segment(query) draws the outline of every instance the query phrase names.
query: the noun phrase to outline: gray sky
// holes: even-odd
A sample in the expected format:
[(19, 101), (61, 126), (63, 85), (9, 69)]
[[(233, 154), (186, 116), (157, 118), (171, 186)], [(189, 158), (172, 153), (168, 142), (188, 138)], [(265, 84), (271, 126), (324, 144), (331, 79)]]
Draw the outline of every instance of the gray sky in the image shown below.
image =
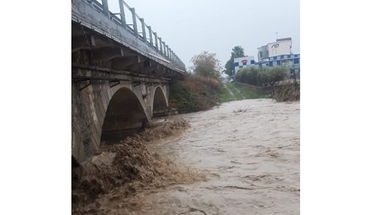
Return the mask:
[(276, 36), (275, 32), (278, 32), (279, 38), (286, 37), (292, 37), (293, 43), (292, 47), (293, 53), (299, 53), (299, 16), (299, 0), (125, 0), (130, 6), (135, 7), (138, 15), (145, 18), (145, 22), (153, 28), (185, 63), (187, 67), (191, 66), (191, 58), (195, 55), (205, 51), (216, 53), (222, 67), (230, 57), (231, 50), (235, 45), (239, 45), (243, 47), (246, 55), (257, 56), (257, 48), (270, 42), (275, 41)]

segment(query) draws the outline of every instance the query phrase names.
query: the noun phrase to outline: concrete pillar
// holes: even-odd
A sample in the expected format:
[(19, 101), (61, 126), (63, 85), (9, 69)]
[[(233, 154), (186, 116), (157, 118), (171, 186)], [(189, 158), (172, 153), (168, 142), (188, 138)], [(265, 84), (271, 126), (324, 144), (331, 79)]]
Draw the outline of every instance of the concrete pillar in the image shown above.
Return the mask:
[(153, 35), (152, 31), (151, 26), (148, 26), (149, 32), (149, 40), (151, 45), (154, 46), (153, 43), (153, 37), (152, 33)]
[(164, 41), (163, 44), (163, 55), (166, 56), (166, 45)]
[(144, 18), (140, 18), (139, 20), (140, 20), (142, 28), (142, 32), (144, 41), (147, 42), (146, 28), (144, 20)]
[(163, 52), (163, 43), (161, 38), (159, 36), (158, 40), (159, 38), (159, 42), (160, 50), (159, 48), (161, 55)]
[(166, 56), (169, 57), (169, 48), (167, 44), (166, 47)]
[(122, 24), (125, 29), (126, 27), (126, 21), (125, 17), (124, 4), (123, 0), (119, 0), (120, 14)]
[(138, 37), (137, 21), (136, 17), (135, 8), (130, 8), (132, 15), (133, 25), (133, 29), (136, 36)]
[(102, 0), (103, 11), (105, 15), (109, 18), (110, 16), (108, 6), (108, 0)]
[(154, 32), (155, 42), (155, 46), (157, 50), (159, 50), (158, 41), (158, 37), (156, 32)]

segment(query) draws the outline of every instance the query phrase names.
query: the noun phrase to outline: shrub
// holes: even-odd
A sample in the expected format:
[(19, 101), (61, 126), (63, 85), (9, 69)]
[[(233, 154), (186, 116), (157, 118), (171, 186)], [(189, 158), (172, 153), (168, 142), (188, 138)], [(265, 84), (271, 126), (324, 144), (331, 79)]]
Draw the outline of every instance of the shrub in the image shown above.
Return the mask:
[(251, 67), (247, 67), (240, 69), (236, 75), (236, 80), (240, 82), (245, 83), (252, 84), (258, 86), (274, 86), (277, 82), (285, 80), (287, 77), (287, 68), (285, 67), (261, 67), (249, 66)]
[(300, 84), (298, 83), (286, 83), (288, 84), (284, 84), (274, 87), (272, 98), (276, 100), (277, 102), (294, 101), (300, 100)]
[(219, 80), (215, 78), (211, 78), (195, 75), (187, 75), (183, 80), (172, 83), (170, 87), (170, 106), (177, 109), (181, 113), (185, 113), (206, 110), (214, 106), (218, 103), (218, 97), (222, 90), (222, 84)]

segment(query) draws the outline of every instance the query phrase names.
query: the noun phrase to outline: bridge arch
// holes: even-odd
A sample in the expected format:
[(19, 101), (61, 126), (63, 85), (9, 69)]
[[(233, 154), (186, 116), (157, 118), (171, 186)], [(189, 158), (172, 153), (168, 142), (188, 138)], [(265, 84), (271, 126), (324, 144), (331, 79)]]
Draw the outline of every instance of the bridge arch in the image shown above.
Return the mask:
[(139, 129), (144, 127), (148, 122), (150, 120), (144, 108), (144, 105), (142, 100), (134, 91), (127, 87), (121, 87), (115, 91), (109, 101), (108, 105), (102, 125), (101, 132), (100, 145), (117, 143), (122, 140), (127, 136), (137, 132)]
[(153, 91), (151, 107), (152, 109), (151, 111), (154, 118), (156, 115), (157, 114), (166, 111), (168, 108), (168, 100), (167, 96), (166, 91), (162, 86), (157, 86)]

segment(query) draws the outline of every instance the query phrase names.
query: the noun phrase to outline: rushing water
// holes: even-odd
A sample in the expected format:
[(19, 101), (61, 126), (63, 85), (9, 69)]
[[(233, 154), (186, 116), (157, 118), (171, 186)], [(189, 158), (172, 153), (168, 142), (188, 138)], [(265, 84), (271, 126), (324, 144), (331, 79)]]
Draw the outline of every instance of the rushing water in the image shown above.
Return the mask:
[(299, 103), (277, 103), (267, 99), (260, 100), (245, 100), (226, 103), (212, 110), (184, 115), (186, 119), (190, 121), (191, 127), (180, 137), (154, 145), (161, 153), (173, 156), (176, 161), (186, 164), (194, 168), (207, 172), (208, 180), (188, 185), (177, 185), (145, 195), (139, 211), (132, 213), (143, 214), (283, 214), (299, 214), (299, 198), (300, 194), (299, 181), (299, 153), (300, 149), (299, 126)]
[(101, 204), (101, 208), (105, 209), (103, 214), (228, 214), (233, 215), (258, 214), (262, 215), (277, 214), (290, 215), (299, 213), (299, 198), (300, 194), (299, 181), (300, 140), (299, 135), (299, 102), (291, 103), (277, 103), (269, 99), (259, 99), (255, 100), (245, 100), (226, 103), (209, 111), (183, 115), (190, 123), (190, 127), (181, 135), (157, 141), (148, 145), (149, 150), (157, 153), (164, 158), (171, 158), (172, 162), (181, 166), (185, 166), (204, 174), (206, 179), (187, 184), (188, 175), (181, 177), (186, 183), (167, 186), (173, 182), (167, 183), (162, 182), (155, 188), (139, 192), (132, 198), (124, 197), (126, 191), (122, 188), (117, 190), (117, 195), (121, 197), (118, 201), (113, 198), (101, 198), (96, 204)]

